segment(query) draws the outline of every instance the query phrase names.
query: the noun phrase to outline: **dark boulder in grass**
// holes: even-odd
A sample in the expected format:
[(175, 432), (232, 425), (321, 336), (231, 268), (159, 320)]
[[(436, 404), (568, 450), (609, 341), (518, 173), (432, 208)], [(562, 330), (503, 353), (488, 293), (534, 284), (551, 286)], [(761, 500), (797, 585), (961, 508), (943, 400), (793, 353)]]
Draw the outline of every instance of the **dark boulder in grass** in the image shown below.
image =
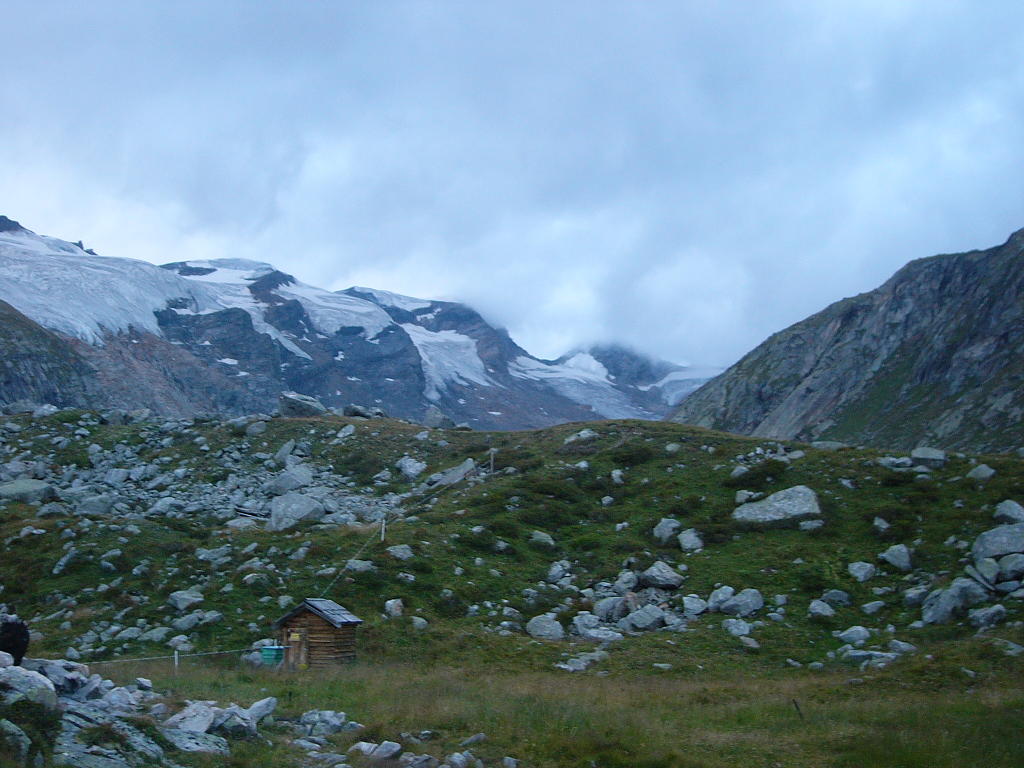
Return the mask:
[(0, 622), (0, 651), (10, 654), (13, 658), (14, 666), (20, 666), (27, 651), (30, 640), (30, 632), (25, 622), (17, 619), (10, 619), (6, 618)]

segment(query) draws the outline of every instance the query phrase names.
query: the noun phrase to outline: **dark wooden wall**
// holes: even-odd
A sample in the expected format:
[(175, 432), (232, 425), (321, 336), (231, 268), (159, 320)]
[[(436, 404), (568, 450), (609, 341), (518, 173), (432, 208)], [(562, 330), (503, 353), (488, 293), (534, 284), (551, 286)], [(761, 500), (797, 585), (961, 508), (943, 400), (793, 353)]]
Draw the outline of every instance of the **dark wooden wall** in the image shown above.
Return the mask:
[(303, 611), (288, 620), (281, 628), (282, 638), (282, 645), (290, 645), (288, 638), (289, 631), (296, 629), (305, 629), (308, 639), (308, 664), (310, 668), (327, 667), (355, 660), (356, 654), (356, 625), (347, 625), (337, 628), (319, 616), (309, 611)]

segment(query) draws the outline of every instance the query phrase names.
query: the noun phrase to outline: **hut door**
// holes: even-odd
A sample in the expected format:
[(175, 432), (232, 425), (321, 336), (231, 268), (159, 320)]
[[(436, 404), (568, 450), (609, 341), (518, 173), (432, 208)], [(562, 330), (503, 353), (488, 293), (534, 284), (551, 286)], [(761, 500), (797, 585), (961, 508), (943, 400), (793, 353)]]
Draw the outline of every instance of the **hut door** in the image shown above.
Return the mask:
[(287, 634), (287, 638), (289, 666), (292, 669), (307, 669), (309, 664), (308, 655), (308, 637), (306, 628), (293, 628), (288, 630)]

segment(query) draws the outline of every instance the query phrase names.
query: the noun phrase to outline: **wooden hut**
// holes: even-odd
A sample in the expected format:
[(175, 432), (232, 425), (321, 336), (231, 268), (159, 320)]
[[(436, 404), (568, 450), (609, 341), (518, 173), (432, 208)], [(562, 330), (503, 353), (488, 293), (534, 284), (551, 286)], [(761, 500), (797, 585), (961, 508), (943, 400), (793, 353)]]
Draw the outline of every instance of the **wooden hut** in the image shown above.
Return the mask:
[(307, 598), (298, 606), (276, 621), (274, 627), (279, 630), (280, 645), (285, 646), (284, 657), (284, 666), (290, 669), (323, 668), (354, 660), (356, 653), (356, 627), (363, 621), (340, 605), (331, 600), (320, 598)]

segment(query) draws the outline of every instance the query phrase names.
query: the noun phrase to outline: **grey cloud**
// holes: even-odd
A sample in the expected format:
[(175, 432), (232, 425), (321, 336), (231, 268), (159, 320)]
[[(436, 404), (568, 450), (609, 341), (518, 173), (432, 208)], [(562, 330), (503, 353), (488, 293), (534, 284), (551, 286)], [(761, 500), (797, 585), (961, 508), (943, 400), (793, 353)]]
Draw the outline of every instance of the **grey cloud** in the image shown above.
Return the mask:
[(0, 86), (7, 117), (0, 125), (0, 210), (43, 232), (87, 241), (104, 253), (154, 260), (240, 255), (271, 261), (305, 281), (340, 288), (353, 283), (471, 302), (535, 353), (554, 357), (572, 344), (613, 338), (672, 359), (726, 365), (766, 336), (841, 297), (872, 288), (910, 258), (998, 243), (1021, 222), (1024, 91), (1024, 10), (1015, 2), (879, 2), (861, 3), (449, 3), (8, 3), (7, 73)]

